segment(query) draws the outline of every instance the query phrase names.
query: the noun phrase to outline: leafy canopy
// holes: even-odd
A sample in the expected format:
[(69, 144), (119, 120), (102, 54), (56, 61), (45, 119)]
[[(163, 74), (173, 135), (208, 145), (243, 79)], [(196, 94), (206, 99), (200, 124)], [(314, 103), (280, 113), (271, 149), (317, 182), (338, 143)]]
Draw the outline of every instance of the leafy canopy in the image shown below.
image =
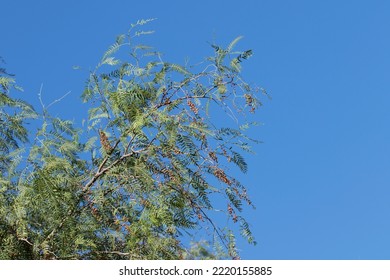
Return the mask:
[[(248, 224), (241, 214), (244, 203), (253, 206), (246, 189), (238, 180), (229, 174), (229, 165), (234, 163), (244, 174), (249, 167), (240, 152), (250, 150), (250, 142), (257, 142), (244, 135), (250, 124), (244, 122), (246, 112), (253, 113), (261, 104), (256, 96), (257, 90), (243, 80), (240, 74), (242, 62), (252, 56), (252, 51), (233, 51), (241, 37), (236, 38), (225, 48), (211, 44), (214, 53), (202, 63), (191, 67), (165, 62), (161, 54), (148, 46), (137, 44), (138, 38), (153, 32), (143, 30), (143, 26), (153, 20), (139, 20), (127, 34), (119, 36), (90, 76), (81, 98), (90, 105), (87, 127), (83, 130), (74, 128), (73, 122), (52, 117), (46, 112), (41, 116), (42, 126), (37, 132), (21, 165), (7, 164), (21, 143), (27, 141), (27, 130), (23, 125), (26, 118), (38, 117), (32, 107), (20, 100), (11, 99), (7, 93), (13, 79), (1, 76), (0, 147), (0, 200), (0, 259), (181, 259), (216, 256), (204, 250), (203, 243), (188, 250), (181, 238), (195, 230), (203, 230), (212, 236), (218, 255), (228, 254), (232, 258), (238, 258), (233, 227), (221, 222), (216, 212), (224, 212), (229, 221), (239, 226), (241, 235), (251, 243), (255, 241)], [(222, 114), (232, 121), (232, 126), (220, 126), (215, 119)], [(20, 110), (10, 115), (8, 107)], [(225, 209), (219, 209), (221, 201), (225, 203)]]

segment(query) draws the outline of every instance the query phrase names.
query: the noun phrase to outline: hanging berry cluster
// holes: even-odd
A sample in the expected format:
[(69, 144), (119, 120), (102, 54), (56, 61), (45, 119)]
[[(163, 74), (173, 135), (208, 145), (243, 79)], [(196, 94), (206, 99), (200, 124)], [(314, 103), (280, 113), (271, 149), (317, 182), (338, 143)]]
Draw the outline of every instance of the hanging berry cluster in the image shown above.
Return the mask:
[(190, 108), (192, 112), (196, 115), (198, 114), (198, 109), (193, 102), (189, 99), (187, 99), (187, 104)]
[(100, 138), (100, 142), (105, 151), (108, 155), (111, 154), (113, 149), (112, 146), (111, 146), (107, 136), (104, 131), (100, 130), (99, 133)]

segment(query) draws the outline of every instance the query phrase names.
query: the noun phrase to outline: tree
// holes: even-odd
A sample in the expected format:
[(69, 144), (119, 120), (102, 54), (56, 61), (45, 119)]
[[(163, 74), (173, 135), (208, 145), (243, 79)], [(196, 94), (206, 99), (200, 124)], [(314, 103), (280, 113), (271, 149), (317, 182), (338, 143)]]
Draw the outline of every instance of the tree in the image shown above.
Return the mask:
[[(21, 154), (23, 150), (19, 147), (21, 143), (27, 143), (28, 133), (25, 124), (26, 120), (37, 116), (33, 108), (25, 102), (19, 99), (11, 98), (8, 93), (12, 89), (22, 90), (16, 84), (12, 74), (8, 73), (5, 68), (0, 68), (0, 259), (9, 258), (15, 258), (19, 254), (28, 257), (30, 248), (21, 239), (17, 238), (15, 223), (16, 221), (13, 207), (18, 193), (18, 180), (21, 173), (17, 168), (22, 158)], [(4, 60), (0, 57), (0, 63), (5, 64)]]
[[(232, 258), (238, 258), (233, 230), (221, 226), (214, 214), (216, 200), (224, 199), (228, 219), (239, 225), (241, 234), (251, 243), (255, 243), (248, 224), (241, 215), (244, 203), (252, 206), (245, 187), (235, 178), (228, 174), (228, 165), (233, 162), (244, 174), (248, 167), (239, 150), (250, 151), (249, 143), (254, 141), (245, 135), (245, 131), (252, 124), (243, 122), (246, 110), (252, 113), (261, 105), (256, 96), (257, 91), (240, 77), (241, 63), (252, 55), (251, 49), (240, 53), (232, 50), (241, 37), (236, 38), (225, 48), (213, 44), (214, 55), (206, 59), (204, 63), (193, 67), (164, 62), (162, 55), (149, 46), (136, 44), (137, 38), (152, 32), (142, 30), (143, 25), (152, 20), (139, 20), (126, 35), (119, 35), (90, 76), (82, 98), (91, 105), (86, 129), (76, 129), (71, 121), (51, 117), (45, 108), (41, 116), (42, 126), (34, 138), (22, 165), (17, 168), (5, 164), (1, 176), (3, 184), (1, 210), (0, 244), (1, 258), (38, 259), (177, 259), (203, 256), (210, 258), (213, 254), (204, 252), (203, 243), (189, 251), (181, 241), (181, 236), (192, 230), (203, 228), (212, 236), (216, 247), (221, 248)], [(25, 127), (16, 134), (8, 134), (16, 124), (1, 126), (1, 135), (16, 140), (27, 141)], [(220, 127), (214, 119), (222, 112), (232, 119), (232, 126)], [(7, 149), (1, 149), (2, 157), (10, 156), (10, 148), (18, 148), (16, 142)], [(32, 108), (23, 102), (21, 109), (32, 114)]]

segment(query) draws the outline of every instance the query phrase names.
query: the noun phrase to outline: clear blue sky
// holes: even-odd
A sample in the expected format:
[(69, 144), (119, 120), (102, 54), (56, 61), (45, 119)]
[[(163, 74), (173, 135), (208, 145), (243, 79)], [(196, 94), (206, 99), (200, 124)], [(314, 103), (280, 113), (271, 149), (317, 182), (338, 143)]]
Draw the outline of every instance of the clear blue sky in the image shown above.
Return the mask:
[[(60, 116), (73, 119), (80, 123), (85, 107), (77, 104), (89, 70), (95, 66), (102, 54), (118, 34), (126, 32), (130, 25), (138, 19), (157, 17), (157, 21), (151, 26), (157, 32), (149, 39), (150, 43), (163, 52), (167, 60), (181, 63), (188, 56), (195, 63), (210, 53), (208, 42), (226, 43), (240, 34), (246, 36), (239, 46), (243, 49), (253, 48), (255, 55), (243, 66), (245, 78), (266, 88), (272, 97), (257, 114), (258, 120), (264, 124), (251, 133), (265, 143), (257, 146), (255, 156), (247, 156), (250, 173), (239, 178), (248, 185), (257, 209), (245, 211), (259, 245), (253, 247), (240, 240), (239, 245), (243, 259), (390, 259), (390, 15), (390, 1), (357, 1), (346, 0), (310, 1), (245, 0), (237, 1), (79, 1), (26, 1), (14, 0), (1, 2), (1, 33), (0, 54), (6, 61), (8, 71), (17, 74), (17, 82), (26, 89), (23, 97), (38, 107), (37, 93), (43, 82), (43, 100), (48, 103), (72, 90), (70, 95), (53, 108)], [(84, 70), (74, 71), (72, 65), (80, 65)]]

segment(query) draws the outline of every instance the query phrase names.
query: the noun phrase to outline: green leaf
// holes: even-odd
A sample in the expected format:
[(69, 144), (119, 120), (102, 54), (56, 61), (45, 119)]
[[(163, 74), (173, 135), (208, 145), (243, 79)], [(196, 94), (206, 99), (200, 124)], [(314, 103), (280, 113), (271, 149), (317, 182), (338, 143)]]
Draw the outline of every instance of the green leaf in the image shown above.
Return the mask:
[(243, 37), (244, 36), (239, 36), (237, 37), (229, 44), (227, 48), (227, 52), (230, 53), (234, 47)]

